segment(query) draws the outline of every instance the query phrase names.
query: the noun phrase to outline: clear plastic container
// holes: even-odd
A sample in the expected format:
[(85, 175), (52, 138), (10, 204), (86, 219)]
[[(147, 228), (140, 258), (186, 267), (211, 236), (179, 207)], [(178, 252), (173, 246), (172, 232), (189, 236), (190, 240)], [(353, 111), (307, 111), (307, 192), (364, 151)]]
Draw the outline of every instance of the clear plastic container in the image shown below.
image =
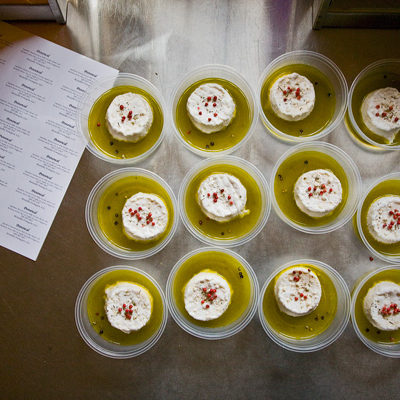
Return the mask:
[(400, 343), (390, 343), (376, 342), (368, 338), (363, 334), (358, 325), (355, 313), (356, 303), (357, 299), (359, 295), (360, 291), (367, 282), (376, 275), (384, 271), (393, 270), (398, 270), (400, 275), (400, 265), (390, 265), (388, 266), (382, 267), (374, 271), (370, 272), (357, 281), (352, 292), (351, 311), (351, 318), (353, 327), (356, 333), (359, 338), (368, 348), (377, 353), (384, 356), (389, 357), (396, 358), (400, 358)]
[[(258, 106), (255, 97), (255, 93), (245, 78), (234, 69), (225, 65), (211, 64), (199, 67), (186, 74), (173, 91), (171, 98), (171, 119), (176, 136), (180, 142), (189, 150), (202, 157), (209, 157), (232, 153), (244, 145), (249, 140), (255, 129), (258, 119)], [(250, 125), (248, 130), (242, 140), (230, 147), (224, 150), (213, 150), (213, 148), (205, 149), (196, 148), (185, 140), (184, 137), (177, 124), (177, 107), (179, 100), (187, 88), (199, 81), (207, 78), (214, 78), (227, 80), (238, 87), (246, 97), (250, 113)], [(208, 135), (204, 133), (206, 141)]]
[[(188, 333), (198, 338), (211, 340), (224, 339), (234, 335), (241, 331), (249, 324), (256, 312), (258, 300), (259, 287), (256, 275), (250, 265), (239, 255), (231, 250), (214, 247), (207, 247), (194, 250), (188, 253), (178, 261), (172, 269), (168, 278), (166, 289), (166, 297), (170, 313), (177, 324)], [(189, 314), (181, 312), (178, 307), (173, 293), (174, 289), (176, 275), (183, 264), (188, 260), (204, 252), (217, 252), (222, 253), (234, 258), (236, 262), (240, 263), (241, 273), (248, 274), (250, 290), (249, 300), (245, 310), (235, 321), (225, 326), (219, 327), (210, 327), (197, 325), (190, 320)], [(237, 268), (234, 273), (238, 273)], [(237, 267), (237, 264), (232, 267)]]
[[(383, 182), (392, 180), (399, 181), (399, 189), (400, 187), (400, 172), (395, 172), (384, 176), (378, 179), (368, 187), (364, 194), (361, 197), (357, 211), (356, 218), (357, 225), (356, 226), (357, 230), (356, 233), (370, 252), (375, 256), (386, 262), (391, 263), (400, 263), (400, 254), (396, 255), (392, 254), (384, 253), (375, 248), (368, 240), (364, 232), (361, 219), (363, 206), (367, 196), (376, 186)], [(389, 194), (394, 194), (392, 193), (386, 193)]]
[[(124, 359), (137, 356), (145, 352), (155, 345), (163, 333), (167, 322), (168, 314), (167, 306), (163, 291), (157, 282), (147, 273), (136, 268), (128, 266), (112, 266), (99, 271), (89, 278), (82, 287), (78, 295), (75, 305), (75, 320), (78, 331), (82, 338), (89, 347), (98, 353), (104, 356), (117, 359)], [(122, 345), (108, 341), (99, 335), (93, 328), (90, 321), (87, 308), (88, 298), (90, 292), (93, 286), (101, 277), (110, 272), (119, 270), (124, 270), (133, 271), (141, 275), (153, 284), (161, 297), (163, 311), (162, 316), (162, 322), (150, 338), (140, 343), (133, 345)]]
[[(302, 50), (298, 50), (283, 54), (271, 62), (262, 73), (258, 83), (257, 99), (259, 106), (261, 119), (268, 132), (280, 139), (287, 142), (307, 142), (320, 139), (324, 137), (334, 130), (339, 125), (343, 118), (347, 107), (348, 86), (344, 75), (335, 63), (324, 55), (312, 51)], [(303, 64), (312, 66), (322, 72), (329, 80), (334, 88), (336, 99), (336, 104), (334, 113), (331, 119), (323, 129), (319, 133), (309, 136), (297, 136), (289, 135), (275, 127), (268, 119), (263, 110), (261, 103), (261, 92), (264, 84), (267, 78), (276, 71), (286, 66), (294, 64)]]
[[(149, 257), (159, 252), (169, 243), (176, 231), (179, 219), (178, 212), (178, 207), (176, 199), (172, 190), (164, 180), (153, 172), (138, 168), (132, 167), (119, 169), (106, 175), (98, 181), (89, 194), (85, 210), (85, 215), (87, 227), (92, 238), (101, 249), (111, 255), (122, 259), (133, 260)], [(160, 185), (167, 192), (173, 207), (173, 215), (169, 217), (173, 219), (172, 227), (164, 239), (152, 247), (144, 250), (138, 251), (128, 250), (117, 246), (109, 241), (99, 225), (98, 216), (98, 207), (100, 199), (110, 185), (124, 178), (133, 176), (142, 176), (153, 180)]]
[[(302, 232), (312, 234), (323, 234), (331, 232), (345, 225), (352, 217), (356, 211), (358, 205), (361, 192), (361, 176), (357, 166), (348, 154), (335, 145), (323, 142), (312, 142), (299, 144), (291, 148), (282, 155), (277, 162), (272, 172), (270, 181), (272, 197), (272, 205), (279, 218), (290, 226)], [(296, 223), (286, 216), (279, 206), (276, 197), (274, 186), (275, 177), (280, 166), (288, 157), (298, 153), (312, 151), (323, 153), (328, 155), (334, 159), (341, 165), (346, 175), (348, 183), (348, 194), (346, 203), (339, 215), (332, 221), (324, 225), (316, 226), (307, 226)]]
[[(182, 181), (178, 196), (179, 206), (181, 218), (185, 226), (191, 234), (204, 243), (217, 246), (232, 247), (242, 245), (253, 239), (264, 227), (268, 219), (270, 213), (271, 207), (270, 195), (267, 182), (263, 174), (252, 164), (246, 160), (233, 156), (221, 156), (223, 157), (210, 158), (197, 163), (186, 175)], [(258, 219), (250, 231), (239, 237), (227, 239), (222, 237), (219, 239), (209, 236), (198, 230), (189, 218), (187, 212), (185, 205), (185, 200), (189, 184), (200, 172), (210, 167), (222, 164), (235, 166), (240, 168), (249, 174), (256, 182), (261, 194), (261, 211)], [(224, 229), (224, 223), (221, 223), (221, 230)]]
[[(353, 107), (353, 98), (357, 93), (363, 82), (368, 82), (369, 79), (373, 79), (377, 76), (381, 74), (385, 77), (385, 74), (397, 74), (400, 78), (400, 59), (385, 59), (374, 62), (363, 69), (355, 78), (350, 88), (348, 96), (348, 114), (345, 119), (346, 126), (349, 133), (356, 143), (370, 150), (400, 150), (400, 145), (392, 145), (378, 142), (374, 140), (366, 134), (357, 122), (355, 116), (355, 110)], [(382, 81), (382, 85), (377, 85), (383, 88), (383, 87), (390, 86), (390, 83), (384, 84)], [(376, 84), (371, 84), (372, 90), (377, 89)], [(361, 107), (361, 104), (357, 105)], [(400, 81), (396, 83), (399, 84)]]
[[(97, 81), (88, 89), (87, 94), (83, 96), (81, 101), (78, 106), (78, 110), (76, 123), (78, 131), (81, 132), (87, 144), (86, 147), (92, 154), (104, 161), (120, 165), (131, 165), (141, 161), (147, 157), (155, 151), (161, 143), (165, 136), (167, 123), (167, 119), (166, 104), (160, 91), (149, 81), (137, 75), (126, 73), (119, 73), (117, 77), (106, 77)], [(143, 90), (153, 97), (160, 107), (163, 117), (163, 125), (162, 130), (157, 140), (152, 147), (135, 157), (131, 158), (114, 158), (101, 151), (94, 143), (89, 132), (88, 125), (89, 115), (93, 105), (98, 98), (111, 88), (120, 86), (132, 86)]]
[[(337, 340), (344, 331), (348, 323), (350, 316), (350, 294), (346, 283), (340, 274), (332, 267), (320, 261), (309, 259), (293, 260), (285, 264), (276, 269), (269, 277), (263, 286), (260, 293), (258, 309), (259, 318), (262, 326), (269, 337), (277, 344), (287, 350), (303, 353), (318, 351), (328, 346)], [(308, 339), (296, 339), (282, 334), (272, 328), (265, 316), (263, 310), (263, 303), (266, 290), (271, 281), (282, 271), (292, 266), (301, 264), (307, 264), (311, 266), (315, 266), (326, 274), (331, 280), (335, 287), (337, 294), (337, 309), (335, 317), (327, 329), (318, 335)]]

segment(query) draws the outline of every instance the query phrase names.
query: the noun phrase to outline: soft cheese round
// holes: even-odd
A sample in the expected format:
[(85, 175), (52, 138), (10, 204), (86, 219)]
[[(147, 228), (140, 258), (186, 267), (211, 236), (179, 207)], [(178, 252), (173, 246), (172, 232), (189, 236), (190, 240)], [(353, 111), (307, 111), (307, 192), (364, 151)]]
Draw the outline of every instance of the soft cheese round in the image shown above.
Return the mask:
[(373, 326), (383, 331), (393, 331), (400, 328), (400, 302), (400, 287), (399, 285), (389, 281), (383, 281), (378, 283), (370, 289), (364, 299), (363, 305), (363, 309), (366, 317)]
[(134, 195), (127, 200), (122, 210), (122, 221), (125, 234), (131, 239), (139, 241), (147, 241), (156, 239), (164, 233), (167, 227), (169, 217), (167, 208), (164, 202), (158, 195), (139, 192)]
[(127, 334), (140, 329), (146, 325), (150, 319), (152, 311), (152, 304), (153, 302), (151, 294), (144, 288), (140, 285), (128, 282), (119, 282), (105, 289), (106, 300), (105, 298), (105, 311), (109, 322), (114, 328), (118, 329)]
[(342, 188), (340, 180), (329, 170), (317, 169), (302, 174), (295, 183), (294, 192), (294, 196), (296, 204), (300, 210), (311, 217), (318, 218), (328, 215), (334, 211), (342, 201)]
[(151, 106), (143, 96), (135, 93), (126, 93), (115, 97), (109, 106), (106, 113), (106, 123), (108, 131), (115, 139), (123, 141), (137, 142), (146, 136), (153, 122), (153, 114)]
[(285, 75), (276, 80), (272, 86), (269, 93), (269, 98), (273, 111), (281, 118), (288, 121), (297, 121), (305, 119), (313, 110), (315, 102), (315, 92), (313, 84), (304, 76), (300, 75), (297, 73), (290, 73), (292, 74)]
[(194, 90), (188, 98), (186, 107), (190, 119), (197, 129), (208, 134), (220, 131), (228, 126), (231, 122), (235, 115), (236, 107), (232, 97), (222, 86), (216, 83), (208, 83), (200, 86)]
[(391, 143), (392, 143), (396, 135), (400, 130), (400, 92), (395, 88), (387, 87), (385, 88), (377, 89), (367, 95), (363, 100), (361, 107), (361, 112), (362, 118), (366, 126), (374, 133), (385, 138)]
[(223, 276), (211, 270), (205, 270), (193, 276), (187, 284), (184, 291), (184, 298), (185, 308), (191, 317), (197, 320), (204, 321), (213, 320), (220, 317), (227, 309), (230, 304), (232, 292), (229, 284)]
[(319, 304), (321, 297), (321, 284), (316, 274), (311, 269), (303, 267), (295, 267), (287, 270), (282, 273), (277, 280), (274, 289), (275, 296), (279, 309), (285, 314), (296, 317), (306, 315), (315, 310)]
[(242, 184), (239, 179), (232, 175), (225, 173), (215, 173), (217, 174), (212, 174), (202, 181), (198, 189), (197, 196), (197, 201), (202, 211), (211, 219), (221, 222), (227, 222), (239, 216), (243, 216), (249, 213), (249, 210), (245, 209), (247, 198), (247, 193), (246, 189)]
[(369, 232), (374, 238), (376, 240), (382, 243), (391, 244), (400, 242), (400, 196), (388, 195), (390, 196), (384, 196), (374, 200), (368, 210), (367, 217), (367, 224)]

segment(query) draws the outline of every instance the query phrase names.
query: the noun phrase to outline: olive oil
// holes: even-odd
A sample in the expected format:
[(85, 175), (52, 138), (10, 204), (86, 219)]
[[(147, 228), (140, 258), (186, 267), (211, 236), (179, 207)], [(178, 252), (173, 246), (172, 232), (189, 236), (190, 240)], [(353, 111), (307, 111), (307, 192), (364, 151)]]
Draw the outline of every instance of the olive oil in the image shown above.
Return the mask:
[[(249, 305), (251, 298), (251, 281), (244, 266), (232, 256), (222, 252), (214, 251), (209, 251), (196, 254), (191, 257), (181, 265), (174, 278), (172, 290), (177, 307), (183, 316), (192, 323), (199, 326), (214, 328), (223, 327), (232, 324), (242, 316), (246, 311)], [(193, 276), (203, 271), (208, 269), (216, 272), (222, 276), (229, 284), (231, 288), (231, 302), (227, 310), (218, 319), (207, 321), (199, 321), (191, 317), (186, 311), (184, 301), (184, 291), (187, 284)]]
[(389, 195), (393, 195), (400, 196), (400, 180), (392, 179), (380, 183), (373, 188), (368, 194), (365, 199), (361, 209), (361, 225), (363, 233), (369, 244), (378, 252), (384, 255), (391, 256), (400, 256), (400, 243), (387, 244), (379, 242), (371, 235), (368, 228), (367, 219), (368, 211), (372, 203), (377, 199), (381, 197)]
[[(337, 293), (334, 284), (326, 273), (314, 265), (295, 265), (289, 267), (282, 271), (273, 278), (267, 287), (263, 299), (263, 312), (266, 319), (272, 329), (284, 336), (296, 339), (309, 339), (318, 335), (325, 331), (331, 324), (336, 314), (337, 308)], [(303, 267), (311, 269), (317, 275), (321, 285), (322, 292), (320, 302), (317, 308), (308, 315), (296, 317), (290, 316), (280, 311), (275, 296), (274, 291), (275, 285), (280, 275), (289, 269), (298, 267)]]
[[(136, 157), (146, 152), (152, 148), (160, 137), (164, 123), (164, 119), (161, 108), (157, 101), (147, 92), (139, 88), (131, 86), (117, 86), (103, 93), (94, 103), (89, 114), (88, 123), (88, 130), (93, 143), (100, 151), (109, 157), (116, 159), (127, 159)], [(142, 95), (150, 105), (153, 113), (153, 121), (148, 133), (145, 137), (136, 143), (117, 140), (108, 132), (106, 121), (106, 113), (109, 106), (115, 97), (129, 92)]]
[[(216, 152), (226, 150), (238, 144), (246, 135), (251, 125), (252, 115), (248, 102), (244, 93), (234, 84), (224, 79), (216, 78), (208, 78), (199, 81), (188, 87), (181, 96), (177, 104), (176, 111), (176, 125), (183, 139), (192, 146), (203, 151)], [(198, 87), (208, 83), (215, 83), (221, 85), (232, 97), (236, 107), (236, 113), (230, 124), (223, 130), (209, 134), (203, 132), (196, 128), (191, 121), (188, 115), (186, 107), (187, 101), (192, 92)]]
[[(299, 137), (306, 137), (315, 135), (322, 131), (331, 121), (335, 112), (336, 102), (336, 98), (334, 89), (328, 78), (319, 70), (309, 65), (301, 64), (295, 64), (282, 67), (266, 78), (262, 87), (260, 97), (262, 109), (265, 115), (269, 121), (275, 128), (288, 135)], [(309, 79), (314, 86), (315, 94), (315, 104), (311, 113), (305, 119), (298, 121), (287, 121), (281, 118), (273, 111), (269, 98), (270, 89), (275, 82), (280, 78), (291, 73), (297, 73)]]
[[(106, 340), (110, 342), (126, 346), (139, 344), (151, 338), (156, 334), (162, 323), (164, 308), (161, 295), (156, 286), (145, 276), (135, 271), (122, 269), (109, 272), (105, 274), (95, 281), (88, 295), (87, 307), (88, 317), (93, 329)], [(153, 299), (151, 317), (147, 324), (139, 330), (127, 334), (111, 326), (107, 318), (105, 311), (105, 290), (110, 286), (119, 282), (131, 282), (142, 286), (150, 293)]]
[[(262, 212), (262, 198), (260, 189), (257, 183), (251, 175), (243, 169), (233, 165), (225, 164), (214, 165), (204, 169), (197, 174), (189, 183), (185, 193), (184, 200), (186, 214), (193, 227), (202, 234), (214, 239), (223, 240), (228, 240), (244, 236), (255, 228)], [(224, 222), (215, 221), (207, 217), (203, 212), (197, 202), (197, 193), (201, 182), (210, 175), (217, 173), (227, 173), (232, 175), (239, 179), (246, 189), (247, 195), (246, 209), (251, 212), (243, 217), (238, 217), (230, 221)]]
[[(155, 246), (165, 239), (172, 227), (174, 218), (174, 211), (172, 202), (166, 190), (157, 182), (150, 178), (135, 175), (123, 178), (113, 183), (105, 189), (99, 200), (97, 211), (97, 216), (99, 225), (103, 233), (110, 242), (116, 246), (125, 250), (138, 251), (146, 250)], [(139, 192), (148, 193), (158, 195), (164, 202), (168, 211), (168, 224), (166, 230), (159, 238), (149, 241), (136, 241), (129, 238), (125, 235), (123, 228), (121, 211), (127, 199)]]
[(364, 299), (369, 289), (376, 285), (378, 283), (384, 281), (389, 281), (400, 285), (400, 270), (385, 270), (376, 274), (368, 280), (365, 283), (359, 292), (355, 304), (355, 317), (357, 325), (360, 331), (367, 339), (380, 343), (396, 343), (400, 341), (400, 330), (392, 331), (382, 331), (376, 328), (369, 322), (364, 313), (363, 306)]
[(365, 124), (362, 117), (361, 110), (362, 102), (367, 95), (377, 89), (389, 87), (393, 87), (400, 90), (400, 74), (377, 72), (370, 75), (365, 78), (360, 80), (354, 89), (351, 105), (354, 118), (358, 126), (364, 134), (377, 143), (389, 145), (400, 145), (400, 133), (397, 134), (393, 142), (394, 143), (389, 143), (387, 139), (372, 132)]
[[(284, 214), (291, 220), (297, 224), (304, 226), (322, 226), (331, 222), (339, 216), (346, 203), (348, 195), (348, 183), (345, 171), (342, 167), (336, 160), (324, 153), (316, 151), (304, 151), (290, 156), (280, 165), (274, 178), (274, 185), (275, 197), (279, 207)], [(326, 216), (318, 218), (314, 218), (309, 216), (300, 210), (296, 204), (294, 196), (294, 187), (297, 180), (303, 173), (318, 169), (323, 169), (330, 170), (340, 180), (342, 187), (342, 201), (332, 213)]]

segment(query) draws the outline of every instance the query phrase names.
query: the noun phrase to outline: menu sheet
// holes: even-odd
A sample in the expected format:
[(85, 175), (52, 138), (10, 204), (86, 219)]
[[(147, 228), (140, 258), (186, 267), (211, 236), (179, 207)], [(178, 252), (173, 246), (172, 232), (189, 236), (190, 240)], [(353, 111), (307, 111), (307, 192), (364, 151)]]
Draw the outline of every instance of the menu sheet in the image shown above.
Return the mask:
[(105, 76), (117, 76), (119, 71), (5, 23), (0, 22), (0, 197), (1, 201), (0, 214), (0, 245), (31, 259), (36, 260), (85, 147), (85, 142), (76, 128), (76, 117), (79, 101), (94, 81)]

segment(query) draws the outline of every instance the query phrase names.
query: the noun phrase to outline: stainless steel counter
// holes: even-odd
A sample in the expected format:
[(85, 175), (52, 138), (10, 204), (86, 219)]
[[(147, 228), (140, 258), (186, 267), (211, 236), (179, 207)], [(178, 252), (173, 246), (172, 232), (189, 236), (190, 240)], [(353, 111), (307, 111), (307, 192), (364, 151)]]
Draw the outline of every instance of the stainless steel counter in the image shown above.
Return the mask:
[[(162, 252), (150, 258), (132, 263), (116, 259), (100, 250), (90, 237), (84, 222), (84, 205), (92, 186), (105, 174), (116, 168), (100, 161), (86, 151), (83, 156), (38, 259), (35, 263), (5, 249), (0, 248), (0, 347), (1, 361), (0, 366), (1, 398), (8, 399), (105, 399), (128, 398), (166, 399), (197, 398), (236, 399), (297, 398), (394, 398), (398, 396), (399, 361), (381, 357), (367, 349), (357, 338), (350, 324), (341, 338), (327, 349), (311, 354), (298, 354), (285, 351), (268, 339), (256, 317), (242, 332), (229, 339), (213, 342), (196, 339), (180, 329), (170, 317), (164, 334), (156, 346), (140, 357), (121, 361), (101, 357), (84, 344), (75, 328), (74, 303), (80, 287), (93, 273), (106, 266), (122, 264), (134, 265), (150, 273), (164, 288), (170, 270), (177, 260), (188, 251), (202, 246), (181, 224), (174, 238)], [(349, 84), (363, 67), (379, 58), (400, 57), (399, 32), (391, 30), (312, 30), (311, 1), (211, 0), (119, 0), (72, 0), (69, 5), (67, 26), (29, 23), (16, 25), (126, 72), (138, 74), (148, 79), (161, 89), (167, 101), (174, 86), (184, 73), (204, 63), (221, 63), (231, 65), (246, 76), (255, 89), (260, 73), (273, 58), (289, 50), (304, 49), (318, 51), (333, 59), (342, 70)], [(265, 228), (252, 242), (235, 249), (253, 266), (261, 286), (276, 266), (296, 258), (314, 258), (330, 264), (342, 274), (351, 288), (360, 275), (383, 264), (380, 260), (369, 261), (370, 254), (354, 235), (351, 223), (329, 235), (307, 235), (291, 229), (272, 212)], [(138, 166), (154, 171), (165, 179), (177, 194), (181, 180), (191, 165), (200, 160), (180, 145), (169, 127), (167, 137), (155, 154)], [(366, 152), (352, 142), (343, 124), (326, 138), (349, 153), (356, 162), (361, 172), (364, 188), (377, 177), (399, 169), (400, 152), (378, 154)], [(289, 146), (271, 138), (260, 123), (254, 135), (246, 146), (234, 154), (253, 162), (269, 179), (274, 163)]]

